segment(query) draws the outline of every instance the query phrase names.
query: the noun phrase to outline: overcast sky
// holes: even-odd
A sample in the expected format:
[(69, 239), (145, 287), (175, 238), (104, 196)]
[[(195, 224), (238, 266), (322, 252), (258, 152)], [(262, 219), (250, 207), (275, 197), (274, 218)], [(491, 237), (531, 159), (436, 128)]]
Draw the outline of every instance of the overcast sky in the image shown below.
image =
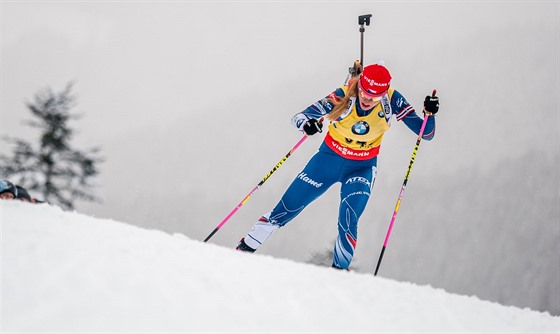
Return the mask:
[[(343, 83), (349, 66), (360, 54), (358, 15), (370, 13), (374, 16), (365, 33), (365, 64), (384, 60), (394, 79), (392, 85), (419, 109), (425, 95), (437, 88), (441, 101), (435, 141), (422, 143), (403, 205), (397, 224), (406, 224), (407, 217), (427, 217), (422, 211), (447, 213), (437, 228), (451, 228), (446, 219), (464, 217), (465, 212), (450, 212), (449, 198), (466, 204), (476, 198), (470, 210), (491, 221), (496, 219), (495, 198), (483, 198), (489, 191), (472, 192), (490, 185), (503, 170), (513, 176), (507, 182), (535, 179), (518, 193), (500, 193), (504, 211), (515, 211), (520, 196), (538, 184), (553, 184), (537, 193), (550, 202), (537, 201), (534, 196), (525, 199), (549, 208), (558, 202), (559, 6), (557, 1), (511, 2), (238, 2), (124, 1), (114, 2), (79, 1), (35, 2), (1, 2), (1, 134), (32, 140), (37, 133), (22, 123), (31, 117), (24, 104), (45, 86), (60, 91), (72, 80), (78, 104), (74, 111), (84, 116), (73, 124), (79, 131), (73, 143), (81, 148), (100, 146), (105, 159), (96, 188), (103, 204), (78, 204), (78, 210), (95, 216), (112, 218), (133, 224), (186, 234), (202, 241), (302, 136), (290, 126), (290, 117)], [(395, 123), (383, 142), (375, 190), (361, 222), (356, 262), (371, 271), (399, 191), (416, 138), (403, 124)], [(335, 236), (338, 192), (334, 187), (261, 250), (266, 253), (302, 260), (313, 250), (330, 247)], [(321, 137), (310, 138), (211, 241), (233, 247), (259, 217), (274, 206), (290, 182), (321, 143)], [(470, 179), (471, 193), (463, 192), (464, 185), (451, 188), (450, 182)], [(403, 231), (400, 238), (412, 245), (425, 244), (427, 240), (417, 240)], [(558, 220), (557, 208), (546, 216)], [(428, 222), (420, 221), (416, 227), (424, 231)], [(539, 166), (547, 175), (535, 173)], [(471, 216), (461, 226), (472, 223)]]

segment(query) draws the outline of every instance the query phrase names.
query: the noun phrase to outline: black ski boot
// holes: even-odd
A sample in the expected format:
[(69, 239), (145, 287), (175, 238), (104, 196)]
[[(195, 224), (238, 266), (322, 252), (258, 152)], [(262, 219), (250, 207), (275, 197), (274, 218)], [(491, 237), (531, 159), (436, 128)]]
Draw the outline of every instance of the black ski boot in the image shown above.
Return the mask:
[(351, 269), (345, 269), (341, 268), (338, 266), (334, 264), (332, 264), (332, 268), (339, 270), (351, 271), (349, 270)]
[(239, 242), (238, 246), (235, 249), (240, 251), (253, 253), (257, 250), (250, 247), (245, 243), (244, 238), (242, 238)]

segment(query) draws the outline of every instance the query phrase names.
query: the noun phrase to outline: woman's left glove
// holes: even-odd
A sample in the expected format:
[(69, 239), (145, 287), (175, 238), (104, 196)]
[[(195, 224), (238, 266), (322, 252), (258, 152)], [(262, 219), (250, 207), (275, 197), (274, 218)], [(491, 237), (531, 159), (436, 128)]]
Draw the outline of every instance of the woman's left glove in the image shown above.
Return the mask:
[(424, 102), (424, 112), (427, 113), (434, 115), (438, 112), (439, 108), (439, 98), (434, 94), (431, 96), (426, 96)]

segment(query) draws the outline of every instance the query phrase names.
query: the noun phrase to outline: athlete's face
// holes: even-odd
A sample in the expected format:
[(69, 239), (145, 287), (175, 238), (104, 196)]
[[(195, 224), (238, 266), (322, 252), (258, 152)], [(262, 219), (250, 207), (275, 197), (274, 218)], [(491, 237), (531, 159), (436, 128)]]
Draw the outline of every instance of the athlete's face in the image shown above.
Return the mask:
[(360, 105), (360, 107), (364, 110), (369, 110), (376, 106), (381, 100), (383, 96), (375, 97), (365, 94), (361, 88), (358, 88), (358, 98)]
[(1, 194), (0, 195), (0, 199), (3, 199), (10, 200), (14, 199), (14, 195), (12, 193), (6, 192)]

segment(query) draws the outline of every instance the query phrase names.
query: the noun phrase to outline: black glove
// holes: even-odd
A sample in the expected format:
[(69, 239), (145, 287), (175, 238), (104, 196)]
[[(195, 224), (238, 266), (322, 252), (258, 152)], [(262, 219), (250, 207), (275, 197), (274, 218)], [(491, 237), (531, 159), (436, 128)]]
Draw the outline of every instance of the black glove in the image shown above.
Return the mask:
[(304, 133), (309, 136), (316, 134), (318, 132), (322, 132), (323, 124), (316, 119), (310, 119), (304, 124), (303, 129)]
[(439, 108), (439, 98), (434, 94), (431, 96), (426, 96), (424, 102), (424, 112), (428, 112), (434, 115), (438, 112)]

